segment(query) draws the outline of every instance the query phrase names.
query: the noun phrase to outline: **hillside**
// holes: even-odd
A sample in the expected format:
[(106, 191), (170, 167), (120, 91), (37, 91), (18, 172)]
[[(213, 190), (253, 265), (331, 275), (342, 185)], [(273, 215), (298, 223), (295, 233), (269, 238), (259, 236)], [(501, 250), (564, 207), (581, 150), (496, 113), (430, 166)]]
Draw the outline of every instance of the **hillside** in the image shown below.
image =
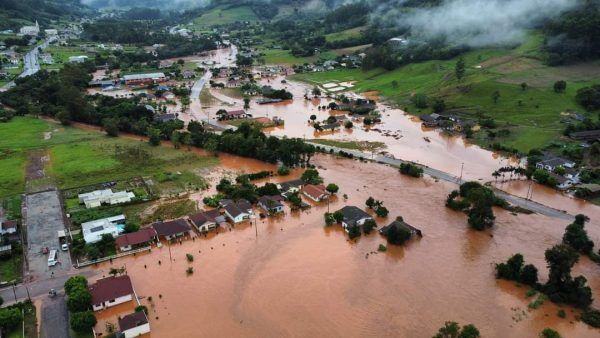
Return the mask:
[(47, 25), (50, 21), (59, 19), (62, 17), (80, 15), (86, 8), (81, 5), (79, 0), (2, 0), (0, 3), (0, 30), (10, 29), (17, 30), (20, 26), (38, 21), (40, 25)]
[[(513, 49), (482, 49), (468, 52), (449, 60), (432, 60), (405, 65), (391, 71), (379, 68), (367, 71), (356, 69), (294, 75), (294, 79), (316, 84), (321, 84), (333, 81), (357, 81), (354, 88), (360, 92), (375, 91), (390, 102), (416, 115), (432, 112), (432, 103), (437, 99), (445, 100), (446, 113), (459, 115), (468, 119), (479, 120), (483, 118), (493, 118), (500, 129), (510, 130), (509, 135), (491, 140), (483, 133), (476, 133), (476, 141), (483, 145), (500, 142), (507, 147), (523, 151), (541, 147), (560, 138), (565, 128), (565, 120), (569, 120), (566, 112), (575, 111), (595, 119), (594, 113), (587, 113), (575, 100), (576, 90), (600, 82), (600, 60), (555, 67), (547, 66), (541, 59), (543, 35), (532, 32), (526, 42)], [(425, 94), (429, 100), (429, 108), (418, 109), (410, 99), (416, 94)], [(466, 65), (466, 75), (461, 81), (457, 80), (455, 74), (455, 64), (460, 57), (464, 58)], [(554, 93), (553, 84), (559, 80), (566, 80), (568, 89), (563, 93)], [(496, 90), (500, 95), (497, 102), (493, 102), (493, 94)], [(527, 85), (523, 90), (522, 83)]]

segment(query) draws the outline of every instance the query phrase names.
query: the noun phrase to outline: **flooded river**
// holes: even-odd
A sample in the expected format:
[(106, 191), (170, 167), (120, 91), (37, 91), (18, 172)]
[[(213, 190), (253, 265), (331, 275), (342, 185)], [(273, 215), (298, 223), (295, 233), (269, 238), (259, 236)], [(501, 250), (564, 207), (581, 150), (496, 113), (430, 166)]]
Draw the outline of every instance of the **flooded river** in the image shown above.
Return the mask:
[[(492, 231), (476, 232), (468, 229), (465, 215), (444, 208), (445, 195), (456, 186), (430, 179), (412, 179), (399, 175), (394, 168), (318, 155), (315, 161), (326, 181), (340, 184), (340, 194), (329, 206), (332, 211), (344, 205), (363, 206), (369, 195), (382, 200), (391, 213), (388, 219), (377, 219), (378, 225), (384, 225), (400, 214), (410, 224), (422, 230), (425, 236), (402, 247), (389, 247), (386, 253), (377, 253), (377, 246), (386, 241), (376, 233), (363, 236), (356, 242), (349, 242), (339, 226), (323, 227), (323, 214), (328, 208), (326, 202), (300, 214), (288, 211), (284, 217), (259, 221), (256, 229), (248, 224), (171, 246), (172, 262), (167, 245), (150, 253), (115, 260), (114, 266), (125, 266), (143, 303), (149, 306), (152, 337), (242, 336), (251, 337), (310, 336), (356, 337), (363, 336), (431, 337), (446, 320), (475, 324), (485, 337), (535, 337), (544, 327), (554, 327), (565, 337), (596, 337), (598, 332), (575, 320), (572, 310), (566, 306), (567, 320), (556, 317), (558, 307), (549, 302), (533, 312), (527, 309), (526, 289), (494, 278), (492, 265), (519, 251), (540, 269), (542, 280), (547, 274), (543, 258), (544, 250), (561, 240), (565, 222), (536, 215), (514, 215), (496, 209), (497, 221)], [(574, 271), (585, 275), (597, 296), (600, 291), (600, 270), (583, 257)], [(249, 169), (244, 161), (225, 161), (221, 168), (228, 170), (260, 169), (255, 161)], [(591, 238), (600, 242), (600, 228), (588, 226)], [(106, 262), (97, 268), (99, 275), (107, 274), (110, 264)], [(194, 263), (187, 263), (185, 253), (194, 254)], [(185, 273), (188, 266), (195, 267), (192, 276)]]

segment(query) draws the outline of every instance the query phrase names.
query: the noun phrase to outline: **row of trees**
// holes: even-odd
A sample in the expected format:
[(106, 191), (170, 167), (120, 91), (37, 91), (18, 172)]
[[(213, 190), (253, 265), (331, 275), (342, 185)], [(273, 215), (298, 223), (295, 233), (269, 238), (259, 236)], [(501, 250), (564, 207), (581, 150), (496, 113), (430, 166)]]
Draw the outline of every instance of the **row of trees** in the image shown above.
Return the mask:
[(78, 275), (69, 278), (64, 285), (65, 292), (67, 296), (67, 307), (70, 313), (70, 324), (72, 329), (77, 332), (89, 332), (96, 324), (96, 318), (91, 308), (92, 297), (88, 289), (88, 284), (87, 280), (84, 276)]
[(545, 258), (549, 270), (548, 281), (544, 284), (538, 283), (538, 271), (536, 267), (530, 264), (524, 266), (524, 257), (520, 254), (516, 254), (509, 258), (507, 262), (496, 265), (496, 278), (518, 281), (546, 294), (552, 302), (568, 304), (585, 310), (581, 319), (593, 327), (600, 327), (600, 312), (590, 307), (593, 301), (591, 289), (587, 284), (587, 279), (583, 276), (572, 277), (571, 269), (579, 261), (579, 253), (599, 257), (592, 251), (594, 244), (588, 237), (584, 227), (587, 218), (583, 215), (577, 215), (575, 221), (566, 227), (562, 243), (554, 246), (545, 252)]

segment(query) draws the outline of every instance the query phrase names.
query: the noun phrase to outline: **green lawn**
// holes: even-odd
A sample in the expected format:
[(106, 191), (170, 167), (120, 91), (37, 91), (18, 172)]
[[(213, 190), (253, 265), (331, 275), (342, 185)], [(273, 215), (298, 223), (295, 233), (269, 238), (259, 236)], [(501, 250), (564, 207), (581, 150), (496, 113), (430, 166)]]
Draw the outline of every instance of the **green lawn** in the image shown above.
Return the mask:
[[(166, 147), (151, 147), (148, 143), (121, 138), (110, 138), (99, 132), (90, 132), (70, 127), (66, 127), (30, 117), (15, 117), (10, 122), (0, 124), (0, 134), (9, 136), (0, 139), (0, 197), (10, 196), (24, 192), (25, 170), (27, 151), (42, 148), (50, 150), (50, 167), (46, 171), (55, 178), (60, 188), (68, 188), (141, 176), (147, 176), (166, 171), (176, 171), (193, 170), (218, 164), (218, 159), (214, 157), (203, 157), (186, 150), (178, 150)], [(43, 134), (52, 130), (50, 139), (44, 140)]]
[(201, 29), (216, 25), (230, 24), (239, 21), (259, 21), (259, 19), (254, 12), (249, 6), (241, 6), (230, 8), (225, 7), (227, 6), (219, 6), (203, 14), (194, 20), (195, 27)]
[(359, 26), (361, 27), (357, 27), (337, 32), (332, 33), (325, 35), (325, 37), (328, 42), (344, 40), (350, 38), (359, 37), (364, 29), (367, 27), (365, 26)]
[[(424, 93), (431, 99), (442, 98), (451, 112), (467, 118), (476, 119), (477, 113), (495, 119), (500, 127), (509, 129), (512, 133), (508, 137), (494, 140), (524, 152), (544, 145), (560, 136), (566, 126), (560, 122), (561, 117), (560, 113), (568, 110), (585, 111), (573, 100), (577, 89), (596, 83), (600, 76), (600, 62), (564, 67), (549, 67), (533, 57), (540, 57), (540, 34), (534, 33), (520, 47), (513, 49), (489, 49), (473, 51), (463, 55), (466, 63), (466, 77), (459, 82), (454, 75), (454, 69), (457, 59), (442, 61), (436, 60), (406, 65), (392, 71), (377, 69), (365, 72), (359, 69), (293, 75), (292, 79), (303, 81), (313, 84), (321, 84), (333, 81), (356, 81), (354, 89), (359, 92), (370, 91), (377, 91), (390, 102), (416, 115), (427, 113), (430, 109), (419, 110), (409, 100), (416, 93)], [(551, 87), (554, 82), (563, 79), (567, 80), (567, 92), (559, 94), (555, 93)], [(482, 135), (475, 139), (484, 146), (491, 143)], [(492, 95), (496, 90), (501, 94), (497, 103), (493, 102)], [(523, 91), (520, 85), (525, 81), (529, 86)]]
[(0, 282), (9, 282), (15, 280), (19, 283), (21, 279), (22, 265), (22, 254), (19, 252), (14, 252), (14, 247), (12, 256), (5, 258), (0, 259)]
[(309, 142), (335, 147), (354, 150), (365, 151), (375, 151), (373, 150), (381, 149), (386, 147), (383, 142), (363, 141), (348, 141), (340, 140), (318, 139), (314, 139)]
[(317, 61), (320, 59), (326, 60), (335, 58), (336, 54), (330, 51), (327, 51), (320, 54), (308, 57), (297, 57), (291, 54), (290, 50), (274, 49), (263, 49), (259, 51), (264, 55), (262, 56), (266, 64), (270, 64), (293, 65), (293, 64), (300, 65), (306, 63), (312, 63)]

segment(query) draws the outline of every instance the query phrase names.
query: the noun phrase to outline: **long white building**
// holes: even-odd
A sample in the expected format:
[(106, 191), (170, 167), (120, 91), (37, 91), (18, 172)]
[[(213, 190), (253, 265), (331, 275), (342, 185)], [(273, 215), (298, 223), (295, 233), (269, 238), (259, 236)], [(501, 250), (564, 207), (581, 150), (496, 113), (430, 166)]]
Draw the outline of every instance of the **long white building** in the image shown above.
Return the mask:
[(103, 190), (98, 190), (78, 195), (79, 201), (80, 203), (85, 204), (86, 208), (92, 208), (100, 206), (103, 204), (108, 204), (113, 205), (117, 204), (130, 202), (136, 195), (132, 192), (122, 191), (114, 192), (110, 189), (105, 189)]

